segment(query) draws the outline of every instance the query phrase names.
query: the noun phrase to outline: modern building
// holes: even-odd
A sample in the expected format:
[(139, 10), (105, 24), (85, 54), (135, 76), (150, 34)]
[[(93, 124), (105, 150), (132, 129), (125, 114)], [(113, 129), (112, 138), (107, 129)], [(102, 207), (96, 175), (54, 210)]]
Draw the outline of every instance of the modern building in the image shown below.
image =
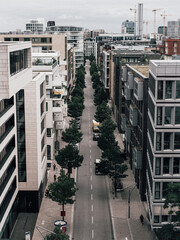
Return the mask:
[(110, 84), (109, 80), (110, 76), (109, 77), (110, 73), (110, 68), (109, 70), (110, 64), (110, 55), (109, 51), (104, 50), (103, 53), (103, 61), (102, 70), (102, 74), (101, 78), (104, 85), (106, 91), (109, 96), (109, 82)]
[(26, 31), (29, 31), (37, 33), (43, 33), (44, 31), (44, 19), (42, 18), (39, 18), (35, 19), (30, 19), (26, 24)]
[(121, 33), (124, 34), (135, 34), (135, 23), (132, 21), (127, 20), (123, 22), (122, 21), (121, 29)]
[(84, 36), (84, 30), (82, 27), (68, 26), (47, 26), (46, 28), (46, 32), (51, 34), (54, 33), (62, 33), (66, 34), (67, 38), (67, 41), (68, 49), (74, 47), (75, 61), (75, 69), (79, 68), (82, 65), (84, 65), (84, 42), (83, 44)]
[(127, 65), (123, 67), (122, 81), (124, 82), (124, 95), (125, 101), (124, 108), (124, 113), (121, 114), (121, 129), (125, 132), (124, 141), (125, 148), (126, 154), (129, 157), (130, 163), (140, 195), (142, 201), (146, 201), (146, 176), (147, 142), (147, 125), (148, 93), (149, 65), (131, 65), (127, 64)]
[(175, 38), (180, 37), (180, 19), (176, 20), (178, 21), (168, 21), (167, 24), (167, 36), (172, 38), (175, 37)]
[(96, 39), (90, 38), (86, 38), (84, 41), (84, 54), (85, 58), (91, 56), (93, 54), (97, 60), (97, 44), (95, 40)]
[(84, 39), (89, 38), (96, 38), (96, 37), (100, 35), (98, 34), (104, 34), (105, 32), (105, 30), (103, 29), (96, 29), (92, 30), (86, 29), (84, 31)]
[(0, 239), (8, 239), (12, 231), (19, 212), (36, 212), (39, 210), (46, 182), (46, 129), (45, 124), (46, 120), (45, 103), (45, 78), (43, 73), (32, 75), (31, 50), (31, 42), (0, 42), (0, 65), (1, 69), (0, 76), (0, 127), (1, 131), (0, 138), (0, 210)]
[(138, 6), (138, 13), (137, 28), (137, 35), (141, 37), (142, 40), (143, 36), (143, 3), (139, 3)]
[(149, 79), (148, 106), (147, 150), (147, 170), (146, 174), (147, 178), (147, 200), (149, 212), (149, 217), (152, 228), (157, 228), (170, 221), (175, 221), (175, 216), (167, 214), (170, 209), (164, 209), (163, 207), (167, 192), (167, 185), (170, 183), (180, 182), (180, 61), (176, 60), (168, 61), (163, 60), (161, 61), (150, 61)]
[[(158, 29), (158, 34), (162, 34), (163, 36), (163, 31), (164, 27), (163, 26), (159, 26)], [(165, 36), (167, 36), (167, 26), (165, 26)]]
[(55, 150), (59, 150), (61, 133), (65, 128), (65, 118), (67, 115), (67, 81), (65, 80), (65, 76), (61, 74), (61, 59), (60, 52), (51, 51), (49, 52), (40, 52), (32, 54), (32, 64), (33, 64), (32, 68), (34, 73), (42, 72), (45, 74), (46, 86), (46, 117), (47, 139), (47, 162), (50, 166), (55, 157)]

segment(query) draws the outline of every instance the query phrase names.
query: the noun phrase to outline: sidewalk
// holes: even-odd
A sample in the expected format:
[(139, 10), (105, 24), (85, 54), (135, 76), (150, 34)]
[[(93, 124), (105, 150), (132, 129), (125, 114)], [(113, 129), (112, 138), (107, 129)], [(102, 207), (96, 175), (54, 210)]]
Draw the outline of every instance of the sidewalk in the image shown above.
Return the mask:
[[(141, 201), (138, 190), (135, 183), (133, 174), (127, 161), (125, 162), (128, 166), (128, 169), (126, 173), (129, 176), (123, 179), (122, 178), (123, 188), (125, 190), (117, 192), (117, 198), (115, 198), (112, 190), (112, 186), (111, 179), (107, 177), (106, 179), (109, 192), (110, 210), (111, 212), (112, 222), (114, 233), (114, 240), (157, 240), (155, 233), (151, 231), (150, 224), (147, 218), (147, 212), (145, 208), (146, 203)], [(122, 141), (121, 136), (116, 128), (115, 135), (121, 149), (124, 147)], [(142, 213), (144, 217), (144, 225), (142, 225), (139, 218)], [(128, 205), (129, 189), (130, 191), (130, 210), (128, 209)], [(128, 219), (128, 213), (131, 216)]]

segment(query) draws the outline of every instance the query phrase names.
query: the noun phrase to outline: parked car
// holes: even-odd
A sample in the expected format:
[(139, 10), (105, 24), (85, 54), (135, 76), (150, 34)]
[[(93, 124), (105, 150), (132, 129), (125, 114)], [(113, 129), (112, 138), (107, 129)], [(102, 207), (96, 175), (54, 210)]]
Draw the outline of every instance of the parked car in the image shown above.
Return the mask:
[(98, 141), (99, 137), (100, 137), (99, 133), (93, 133), (93, 141)]

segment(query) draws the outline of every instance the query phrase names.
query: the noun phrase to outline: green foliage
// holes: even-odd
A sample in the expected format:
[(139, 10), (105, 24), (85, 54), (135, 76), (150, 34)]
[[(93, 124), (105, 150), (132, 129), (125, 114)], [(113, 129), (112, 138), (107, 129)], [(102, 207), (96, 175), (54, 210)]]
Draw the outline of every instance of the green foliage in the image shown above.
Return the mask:
[(101, 104), (103, 101), (107, 102), (107, 94), (104, 88), (100, 87), (101, 86), (98, 86), (95, 91), (94, 96), (94, 103), (96, 106)]
[(90, 67), (90, 71), (91, 77), (94, 72), (98, 72), (98, 69), (95, 61), (93, 61), (89, 64), (91, 65)]
[(77, 96), (83, 96), (83, 100), (84, 98), (84, 94), (83, 89), (79, 86), (81, 85), (77, 85), (73, 90), (71, 94), (71, 96), (75, 97), (75, 96), (79, 97)]
[(73, 144), (68, 144), (68, 145), (61, 149), (56, 157), (56, 160), (59, 165), (63, 168), (68, 169), (70, 165), (70, 167), (75, 168), (81, 166), (83, 160), (83, 156), (81, 155), (79, 155), (79, 150), (72, 145)]
[[(168, 185), (165, 203), (164, 206), (164, 208), (171, 208), (171, 211), (170, 209), (169, 214), (171, 214), (175, 213), (177, 217), (177, 221), (180, 222), (180, 183), (169, 183)], [(178, 210), (173, 210), (174, 208), (178, 208)]]
[(49, 240), (69, 240), (69, 236), (67, 234), (63, 234), (61, 229), (58, 227), (57, 226), (54, 230), (54, 232), (55, 234), (52, 233), (46, 236), (46, 239)]
[(80, 142), (81, 140), (82, 142), (82, 134), (83, 136), (82, 132), (81, 132), (78, 130), (76, 122), (74, 121), (71, 126), (72, 127), (67, 128), (66, 130), (62, 132), (62, 140), (68, 143), (75, 144)]
[(66, 172), (65, 174), (65, 171), (61, 169), (60, 171), (60, 175), (57, 180), (56, 182), (51, 183), (48, 187), (49, 193), (49, 197), (54, 201), (58, 202), (59, 205), (63, 205), (69, 203), (69, 204), (73, 204), (75, 200), (72, 199), (78, 189), (77, 190), (76, 185), (73, 178), (70, 178)]
[(100, 105), (97, 106), (95, 116), (95, 120), (98, 122), (102, 123), (106, 118), (110, 118), (111, 114), (111, 109), (107, 106), (106, 102), (103, 101)]
[(79, 117), (81, 116), (84, 108), (84, 106), (81, 102), (71, 101), (69, 102), (68, 103), (68, 115), (74, 118)]
[(159, 239), (162, 240), (170, 240), (175, 239), (175, 237), (174, 239), (175, 235), (173, 231), (173, 226), (174, 228), (173, 224), (166, 224), (164, 225), (163, 225), (161, 229), (158, 231)]
[(111, 118), (106, 118), (108, 119), (105, 119), (102, 123), (100, 127), (100, 129), (103, 135), (105, 132), (108, 136), (108, 134), (113, 134), (113, 133), (117, 126), (112, 120)]
[(89, 57), (90, 62), (92, 62), (96, 60), (94, 55), (92, 53)]
[(94, 72), (92, 75), (91, 79), (93, 82), (97, 82), (100, 81), (100, 77), (98, 73), (99, 72)]

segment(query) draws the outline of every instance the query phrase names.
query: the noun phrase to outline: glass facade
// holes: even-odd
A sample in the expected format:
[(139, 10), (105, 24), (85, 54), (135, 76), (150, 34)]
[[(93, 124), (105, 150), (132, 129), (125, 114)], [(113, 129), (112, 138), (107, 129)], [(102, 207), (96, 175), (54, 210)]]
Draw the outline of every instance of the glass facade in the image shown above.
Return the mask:
[(10, 74), (12, 75), (17, 73), (28, 67), (28, 50), (26, 49), (22, 50), (16, 51), (13, 52), (10, 52)]
[(17, 120), (17, 138), (18, 156), (18, 176), (19, 182), (26, 182), (26, 152), (25, 133), (25, 118), (24, 99), (24, 90), (20, 90), (16, 95), (16, 102)]

